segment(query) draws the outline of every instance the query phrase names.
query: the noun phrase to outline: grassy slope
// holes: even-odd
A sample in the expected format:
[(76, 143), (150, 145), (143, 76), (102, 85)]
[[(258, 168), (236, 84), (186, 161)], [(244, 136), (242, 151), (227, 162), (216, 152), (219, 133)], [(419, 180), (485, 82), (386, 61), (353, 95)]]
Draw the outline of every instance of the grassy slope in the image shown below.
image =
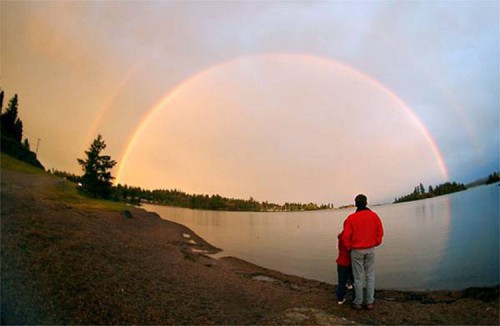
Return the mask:
[(10, 156), (4, 153), (1, 153), (0, 166), (2, 170), (7, 170), (24, 173), (33, 174), (42, 174), (46, 173), (45, 171), (41, 169), (25, 163)]
[[(65, 180), (56, 184), (56, 186), (46, 190), (50, 191), (48, 194), (49, 198), (82, 208), (89, 208), (116, 211), (121, 211), (125, 210), (129, 207), (126, 203), (103, 200), (87, 197), (81, 194), (74, 183)], [(59, 178), (48, 173), (43, 170), (18, 160), (1, 152), (1, 158), (0, 165), (2, 170), (4, 170), (28, 174), (35, 174), (46, 175), (55, 178)]]

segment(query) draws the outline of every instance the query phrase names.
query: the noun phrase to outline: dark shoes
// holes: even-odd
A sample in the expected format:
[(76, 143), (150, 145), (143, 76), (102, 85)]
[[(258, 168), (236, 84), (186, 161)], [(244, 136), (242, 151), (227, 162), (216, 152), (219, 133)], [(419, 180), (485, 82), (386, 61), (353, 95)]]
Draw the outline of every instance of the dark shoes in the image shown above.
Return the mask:
[[(353, 304), (352, 307), (355, 310), (362, 310), (362, 305), (357, 304)], [(366, 309), (370, 311), (374, 310), (374, 305), (372, 304), (367, 304), (366, 307)]]

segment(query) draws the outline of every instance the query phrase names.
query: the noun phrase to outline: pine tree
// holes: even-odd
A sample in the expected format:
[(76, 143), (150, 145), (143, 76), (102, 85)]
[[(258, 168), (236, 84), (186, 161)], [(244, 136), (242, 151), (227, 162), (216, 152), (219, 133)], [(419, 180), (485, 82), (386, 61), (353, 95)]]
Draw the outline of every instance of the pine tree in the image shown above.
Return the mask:
[(110, 197), (112, 189), (112, 182), (113, 178), (110, 171), (117, 163), (107, 155), (101, 155), (101, 152), (107, 147), (100, 133), (90, 146), (89, 150), (85, 151), (87, 158), (85, 159), (78, 159), (78, 162), (81, 166), (84, 173), (82, 177), (82, 182), (84, 191), (95, 197), (108, 198)]
[(4, 91), (0, 89), (0, 116), (3, 112), (3, 103), (4, 95)]
[(29, 140), (26, 138), (23, 143), (23, 145), (29, 152), (30, 148)]
[[(2, 113), (0, 117), (1, 133), (7, 137), (12, 139), (20, 143), (22, 142), (23, 126), (22, 121), (18, 117), (18, 97), (16, 93), (13, 98), (9, 102), (8, 106), (5, 112)], [(2, 102), (3, 100), (3, 91), (2, 93)]]
[(425, 194), (425, 189), (422, 183), (420, 183), (419, 186), (420, 194)]

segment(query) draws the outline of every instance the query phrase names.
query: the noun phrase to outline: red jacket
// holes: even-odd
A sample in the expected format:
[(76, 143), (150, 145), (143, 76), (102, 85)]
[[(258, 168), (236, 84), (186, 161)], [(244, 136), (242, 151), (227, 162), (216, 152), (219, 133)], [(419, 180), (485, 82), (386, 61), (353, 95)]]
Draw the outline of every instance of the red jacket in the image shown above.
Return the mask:
[(337, 265), (347, 266), (351, 265), (350, 251), (347, 248), (342, 241), (342, 234), (341, 232), (338, 236), (338, 257), (336, 261)]
[(342, 233), (342, 241), (349, 250), (354, 249), (365, 249), (377, 246), (381, 244), (384, 233), (382, 223), (378, 215), (374, 212), (368, 209), (362, 209), (364, 210), (359, 210), (348, 216), (344, 224), (344, 229)]

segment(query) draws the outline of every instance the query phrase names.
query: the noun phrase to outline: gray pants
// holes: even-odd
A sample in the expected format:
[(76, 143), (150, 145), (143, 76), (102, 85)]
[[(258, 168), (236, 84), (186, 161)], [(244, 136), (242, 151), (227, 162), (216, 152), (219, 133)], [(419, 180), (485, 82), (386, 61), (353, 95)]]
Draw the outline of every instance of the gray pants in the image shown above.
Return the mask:
[(371, 304), (374, 302), (375, 282), (375, 273), (374, 269), (375, 261), (375, 248), (370, 248), (368, 249), (359, 249), (361, 250), (353, 249), (351, 252), (351, 258), (354, 280), (355, 298), (354, 303), (362, 305), (364, 296), (363, 291), (364, 286), (366, 286), (366, 297), (365, 304)]

